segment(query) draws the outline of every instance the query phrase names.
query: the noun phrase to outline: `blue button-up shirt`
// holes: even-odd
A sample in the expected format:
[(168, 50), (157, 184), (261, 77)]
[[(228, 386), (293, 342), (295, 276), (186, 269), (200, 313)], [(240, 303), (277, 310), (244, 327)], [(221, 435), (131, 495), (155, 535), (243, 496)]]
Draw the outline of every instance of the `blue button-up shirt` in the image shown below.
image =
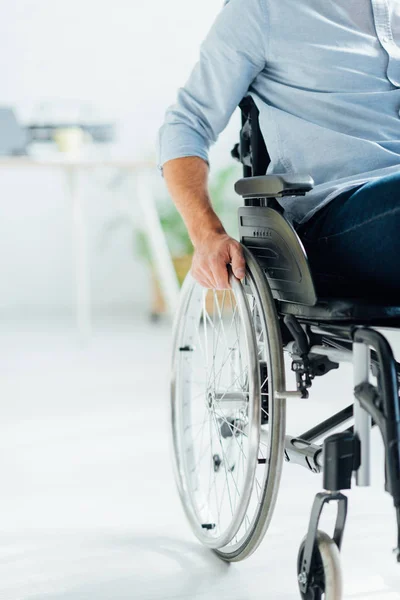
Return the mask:
[(310, 173), (316, 182), (314, 190), (303, 197), (280, 199), (290, 221), (304, 222), (340, 192), (400, 169), (400, 0), (230, 0), (221, 11), (201, 47), (200, 57), (186, 85), (179, 90), (176, 104), (169, 108), (159, 136), (159, 166), (172, 158), (198, 156), (208, 161), (208, 151), (228, 122), (234, 110), (248, 91), (259, 108), (260, 125), (271, 159), (268, 173)]

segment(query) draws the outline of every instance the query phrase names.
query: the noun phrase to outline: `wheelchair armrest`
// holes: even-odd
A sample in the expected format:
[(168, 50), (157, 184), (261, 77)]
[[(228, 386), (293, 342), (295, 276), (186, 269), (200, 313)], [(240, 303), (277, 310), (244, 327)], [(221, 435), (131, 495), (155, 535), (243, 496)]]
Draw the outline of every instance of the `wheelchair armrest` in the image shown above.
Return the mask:
[(245, 198), (260, 198), (290, 196), (304, 195), (309, 191), (313, 189), (314, 182), (311, 176), (307, 175), (273, 174), (275, 175), (267, 175), (243, 178), (236, 182), (235, 187), (235, 192)]

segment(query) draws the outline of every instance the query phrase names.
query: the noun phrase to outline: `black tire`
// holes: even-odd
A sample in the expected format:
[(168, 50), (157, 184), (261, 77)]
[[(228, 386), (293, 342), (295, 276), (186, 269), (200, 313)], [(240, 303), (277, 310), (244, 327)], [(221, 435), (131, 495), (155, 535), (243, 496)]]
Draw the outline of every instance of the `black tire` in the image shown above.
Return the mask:
[[(319, 530), (317, 533), (317, 544), (312, 559), (311, 574), (311, 579), (309, 587), (306, 593), (300, 591), (301, 600), (342, 600), (342, 577), (340, 565), (340, 556), (338, 547), (332, 539), (324, 532)], [(304, 553), (306, 538), (304, 538), (300, 546), (297, 563), (297, 575), (300, 576)]]

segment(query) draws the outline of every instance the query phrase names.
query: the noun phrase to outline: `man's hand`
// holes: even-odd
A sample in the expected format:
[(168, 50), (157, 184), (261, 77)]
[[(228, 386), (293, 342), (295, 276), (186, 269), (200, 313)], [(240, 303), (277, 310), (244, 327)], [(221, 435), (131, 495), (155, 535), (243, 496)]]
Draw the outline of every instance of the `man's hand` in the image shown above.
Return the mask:
[(195, 250), (192, 263), (191, 274), (201, 285), (207, 288), (218, 289), (229, 289), (227, 264), (231, 264), (233, 273), (238, 279), (242, 279), (245, 275), (245, 262), (241, 246), (238, 242), (225, 233), (211, 233), (199, 242), (195, 244)]

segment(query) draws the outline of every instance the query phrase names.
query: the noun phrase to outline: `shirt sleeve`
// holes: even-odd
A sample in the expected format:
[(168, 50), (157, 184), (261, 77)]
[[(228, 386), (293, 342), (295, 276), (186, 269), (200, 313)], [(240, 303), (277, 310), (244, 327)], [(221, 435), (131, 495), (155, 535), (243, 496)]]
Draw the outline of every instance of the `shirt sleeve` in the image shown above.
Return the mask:
[(208, 153), (211, 144), (215, 142), (228, 123), (232, 114), (256, 77), (264, 69), (266, 60), (267, 18), (264, 0), (230, 0), (220, 12), (200, 49), (200, 56), (185, 86), (179, 89), (176, 103), (168, 108), (163, 125), (159, 131), (158, 142), (158, 161), (160, 169), (170, 159), (191, 156), (199, 156), (208, 162)]

